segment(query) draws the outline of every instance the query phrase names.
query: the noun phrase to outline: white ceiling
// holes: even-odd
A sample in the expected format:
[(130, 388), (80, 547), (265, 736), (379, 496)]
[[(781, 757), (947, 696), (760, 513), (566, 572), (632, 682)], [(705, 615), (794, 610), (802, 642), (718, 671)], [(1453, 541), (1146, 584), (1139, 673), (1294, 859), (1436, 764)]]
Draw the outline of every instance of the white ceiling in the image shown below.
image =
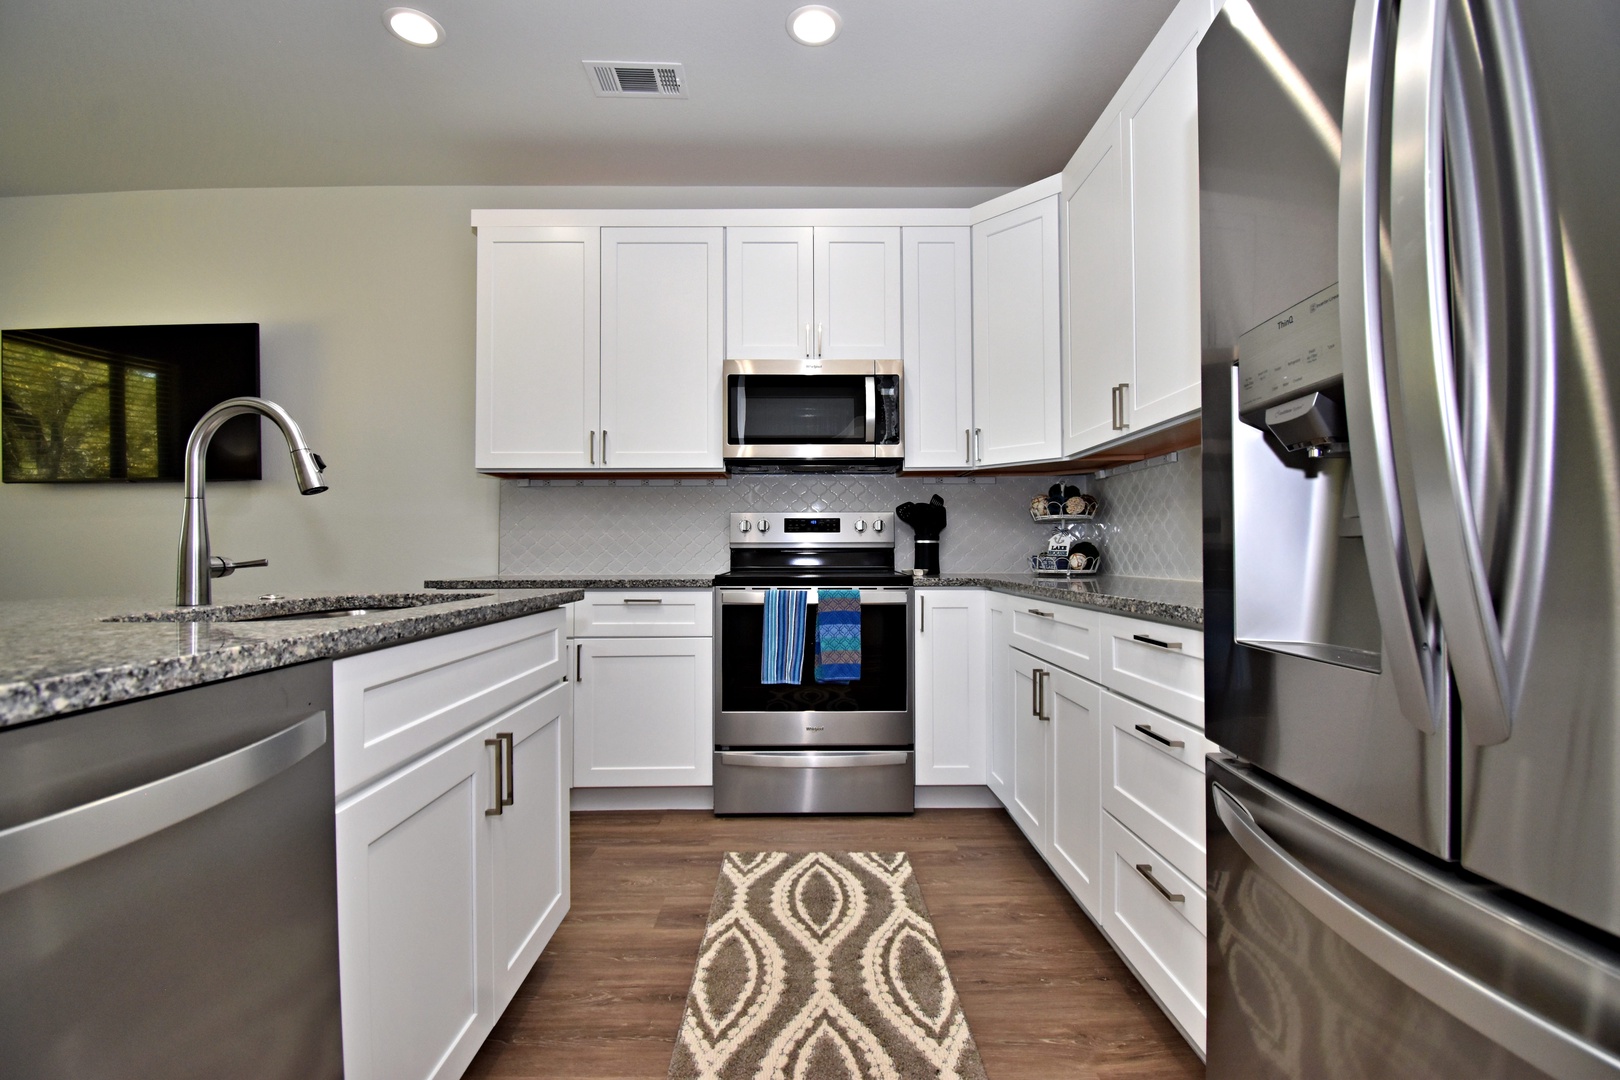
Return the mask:
[[(764, 185), (898, 187), (1012, 187), (1060, 170), (1173, 6), (1174, 0), (830, 0), (843, 16), (842, 36), (820, 49), (798, 46), (785, 34), (785, 17), (801, 0), (423, 0), (418, 4), (448, 29), (443, 46), (419, 50), (389, 36), (380, 19), (390, 0), (0, 0), (0, 195), (204, 187), (462, 184), (545, 185)], [(680, 62), (686, 66), (689, 100), (625, 100), (594, 97), (581, 60)]]

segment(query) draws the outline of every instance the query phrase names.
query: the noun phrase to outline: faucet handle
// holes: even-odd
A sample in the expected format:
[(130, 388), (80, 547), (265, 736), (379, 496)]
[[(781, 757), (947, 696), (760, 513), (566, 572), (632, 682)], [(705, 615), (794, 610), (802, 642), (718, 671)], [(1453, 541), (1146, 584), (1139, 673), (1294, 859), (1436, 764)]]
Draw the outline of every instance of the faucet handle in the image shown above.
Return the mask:
[(267, 558), (259, 558), (244, 560), (233, 560), (218, 556), (210, 556), (210, 576), (215, 578), (229, 576), (236, 570), (241, 568), (264, 567), (269, 566)]

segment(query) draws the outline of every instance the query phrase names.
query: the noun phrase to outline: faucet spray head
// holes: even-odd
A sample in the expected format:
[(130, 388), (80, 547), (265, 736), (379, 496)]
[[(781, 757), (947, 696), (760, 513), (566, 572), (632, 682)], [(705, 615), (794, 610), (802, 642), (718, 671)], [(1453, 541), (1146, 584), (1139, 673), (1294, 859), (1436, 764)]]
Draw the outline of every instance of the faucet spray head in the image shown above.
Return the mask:
[(302, 494), (307, 495), (320, 494), (328, 489), (323, 477), (324, 463), (318, 455), (306, 447), (300, 447), (291, 452), (296, 481)]

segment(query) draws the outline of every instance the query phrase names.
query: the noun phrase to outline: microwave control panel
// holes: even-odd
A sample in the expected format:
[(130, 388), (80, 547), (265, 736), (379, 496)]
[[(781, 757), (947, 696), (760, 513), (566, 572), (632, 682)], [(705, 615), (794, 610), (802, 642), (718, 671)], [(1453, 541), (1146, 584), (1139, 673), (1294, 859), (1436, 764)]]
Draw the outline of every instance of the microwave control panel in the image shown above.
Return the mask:
[(1339, 329), (1339, 287), (1336, 283), (1242, 334), (1238, 341), (1239, 391), (1239, 414), (1246, 416), (1265, 407), (1300, 397), (1307, 392), (1332, 386), (1341, 380), (1343, 371)]

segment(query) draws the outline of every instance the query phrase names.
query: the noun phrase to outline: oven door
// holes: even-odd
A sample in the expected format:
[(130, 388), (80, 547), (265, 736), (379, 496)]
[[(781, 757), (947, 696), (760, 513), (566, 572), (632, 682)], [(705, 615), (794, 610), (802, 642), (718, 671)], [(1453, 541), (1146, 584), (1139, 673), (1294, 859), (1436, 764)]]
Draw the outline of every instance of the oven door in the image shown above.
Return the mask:
[(861, 678), (849, 683), (816, 683), (814, 669), (817, 604), (815, 589), (809, 589), (804, 654), (800, 684), (767, 685), (761, 682), (765, 588), (725, 587), (717, 588), (715, 743), (721, 748), (856, 747), (910, 747), (913, 743), (910, 589), (905, 587), (861, 588)]
[(725, 370), (725, 457), (729, 459), (800, 460), (900, 458), (902, 454), (900, 412), (900, 362), (844, 361), (728, 361)]

